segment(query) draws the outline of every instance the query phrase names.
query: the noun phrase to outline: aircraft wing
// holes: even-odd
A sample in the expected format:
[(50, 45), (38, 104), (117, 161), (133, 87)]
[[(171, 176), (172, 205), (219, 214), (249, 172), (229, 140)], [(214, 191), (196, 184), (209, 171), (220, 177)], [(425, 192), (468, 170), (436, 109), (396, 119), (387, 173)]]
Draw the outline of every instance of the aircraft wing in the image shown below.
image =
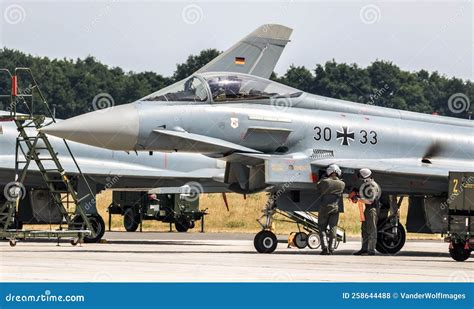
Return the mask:
[[(311, 164), (318, 167), (324, 168), (331, 164), (337, 164), (343, 169), (351, 169), (356, 170), (367, 167), (378, 174), (398, 174), (418, 176), (443, 177), (448, 177), (449, 171), (456, 171), (461, 169), (464, 171), (474, 171), (474, 166), (471, 164), (463, 164), (459, 162), (455, 162), (446, 160), (440, 161), (432, 160), (432, 164), (422, 163), (418, 158), (409, 159), (405, 158), (367, 159), (331, 159), (321, 159), (312, 161)], [(461, 168), (458, 166), (464, 166)]]
[(286, 45), (293, 30), (290, 28), (276, 24), (267, 24), (261, 26), (200, 69), (195, 73), (214, 72), (234, 72), (250, 74), (268, 79), (274, 70), (277, 62)]
[(200, 149), (206, 146), (205, 152), (210, 153), (220, 153), (224, 154), (234, 152), (255, 153), (259, 153), (259, 151), (236, 144), (219, 139), (197, 134), (185, 132), (174, 131), (163, 129), (157, 129), (152, 131), (158, 135), (162, 138), (166, 138), (169, 140), (170, 144), (179, 149), (185, 149), (192, 152), (194, 147), (200, 146)]

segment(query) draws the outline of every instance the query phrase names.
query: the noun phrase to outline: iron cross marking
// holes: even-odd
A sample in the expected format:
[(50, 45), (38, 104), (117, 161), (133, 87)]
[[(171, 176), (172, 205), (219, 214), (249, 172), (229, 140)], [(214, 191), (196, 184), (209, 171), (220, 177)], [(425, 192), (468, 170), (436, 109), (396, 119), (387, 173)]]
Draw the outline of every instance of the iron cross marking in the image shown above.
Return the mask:
[(349, 141), (354, 141), (355, 137), (355, 133), (350, 131), (348, 128), (349, 127), (342, 127), (342, 131), (336, 131), (337, 134), (336, 139), (341, 140), (341, 145), (347, 146), (351, 145)]

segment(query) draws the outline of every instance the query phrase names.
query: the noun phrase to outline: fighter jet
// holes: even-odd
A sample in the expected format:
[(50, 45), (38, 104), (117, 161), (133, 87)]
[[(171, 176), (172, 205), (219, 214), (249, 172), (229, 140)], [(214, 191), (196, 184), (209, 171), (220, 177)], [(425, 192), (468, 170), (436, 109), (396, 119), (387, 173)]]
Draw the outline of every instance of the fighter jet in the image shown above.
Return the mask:
[[(404, 196), (409, 198), (409, 213), (407, 225), (410, 232), (439, 233), (443, 231), (443, 217), (447, 211), (442, 205), (446, 201), (448, 189), (448, 175), (450, 171), (474, 172), (473, 121), (423, 114), (356, 103), (319, 96), (280, 84), (263, 77), (236, 71), (208, 71), (198, 73), (132, 103), (114, 107), (106, 114), (94, 112), (72, 118), (44, 129), (46, 133), (86, 144), (117, 150), (134, 151), (156, 151), (200, 153), (226, 162), (224, 182), (234, 191), (248, 193), (267, 190), (274, 196), (267, 206), (269, 219), (255, 239), (258, 252), (270, 252), (276, 249), (276, 237), (269, 232), (273, 207), (290, 210), (318, 210), (319, 197), (315, 189), (315, 184), (329, 164), (337, 164), (342, 167), (347, 188), (358, 186), (356, 172), (362, 168), (370, 168), (383, 191), (377, 250), (383, 252), (396, 253), (404, 246), (405, 230), (398, 221), (398, 209)], [(452, 244), (468, 252), (472, 249), (463, 235)], [(247, 65), (245, 57), (236, 52), (234, 59), (235, 66)]]
[[(76, 161), (82, 172), (86, 176), (87, 184), (79, 175), (79, 171), (62, 139), (50, 137), (49, 140), (57, 154), (69, 178), (74, 181), (77, 192), (82, 196), (88, 196), (88, 198), (80, 200), (89, 215), (96, 232), (96, 236), (85, 236), (85, 242), (98, 242), (105, 233), (105, 222), (98, 213), (95, 204), (96, 194), (105, 189), (120, 191), (136, 191), (145, 192), (153, 188), (192, 186), (193, 193), (210, 193), (229, 192), (226, 184), (222, 182), (225, 164), (214, 159), (199, 154), (173, 153), (128, 153), (109, 150), (72, 142), (68, 143)], [(16, 217), (16, 226), (20, 227), (24, 224), (35, 224), (44, 222), (57, 223), (62, 221), (61, 213), (57, 210), (54, 203), (44, 203), (47, 199), (46, 191), (47, 187), (35, 162), (30, 166), (27, 179), (20, 185), (15, 184), (15, 146), (18, 133), (15, 123), (0, 123), (0, 206), (6, 201), (8, 189), (12, 186), (21, 186), (22, 196)], [(53, 162), (45, 162), (45, 168), (53, 168)], [(37, 151), (42, 156), (47, 156), (46, 150), (42, 149)], [(87, 191), (89, 186), (92, 190), (93, 197)], [(0, 111), (0, 115), (5, 115), (10, 113)], [(34, 136), (36, 132), (31, 132), (30, 136)]]
[[(72, 142), (69, 146), (83, 174), (87, 175), (88, 184), (97, 192), (109, 188), (116, 190), (138, 190), (143, 191), (163, 187), (175, 187), (192, 184), (198, 186), (190, 190), (196, 190), (200, 193), (214, 193), (229, 192), (227, 184), (223, 182), (225, 170), (225, 162), (199, 154), (152, 152), (114, 151)], [(223, 71), (237, 71), (245, 73), (250, 73), (267, 78), (272, 73), (277, 62), (290, 37), (292, 29), (277, 25), (265, 25), (252, 32), (198, 71), (203, 72), (216, 69)], [(14, 179), (15, 171), (15, 145), (18, 134), (15, 123), (0, 123), (0, 192), (4, 192), (5, 187), (11, 184)], [(79, 172), (62, 139), (51, 137), (50, 141), (69, 177), (73, 179), (78, 176)], [(25, 194), (33, 194), (31, 189), (45, 189), (46, 187), (37, 166), (32, 164), (26, 183), (22, 184), (25, 188)], [(101, 229), (95, 238), (89, 242), (100, 240), (105, 230), (104, 222), (97, 213), (94, 202), (83, 200), (82, 202), (94, 206), (89, 209), (94, 221), (93, 225)], [(118, 136), (126, 136), (134, 131), (137, 124), (131, 115), (121, 114), (122, 121), (130, 126), (124, 131), (119, 132)], [(22, 200), (20, 210), (35, 213), (36, 195)], [(43, 213), (43, 217), (49, 213), (42, 203), (39, 211)], [(87, 184), (81, 183), (79, 176), (78, 190), (86, 189)], [(111, 119), (107, 117), (100, 121), (106, 126), (114, 126), (113, 122), (107, 124), (107, 119)], [(4, 197), (0, 194), (0, 204), (4, 204)], [(0, 115), (10, 115), (5, 111), (0, 111)], [(99, 134), (97, 137), (99, 141), (104, 137)], [(95, 202), (95, 196), (88, 199)], [(47, 150), (39, 150), (40, 155)], [(104, 116), (109, 112), (103, 109)], [(241, 57), (236, 61), (236, 54)], [(47, 118), (44, 123), (51, 122)], [(33, 205), (28, 205), (31, 199)], [(29, 134), (35, 135), (36, 131)]]

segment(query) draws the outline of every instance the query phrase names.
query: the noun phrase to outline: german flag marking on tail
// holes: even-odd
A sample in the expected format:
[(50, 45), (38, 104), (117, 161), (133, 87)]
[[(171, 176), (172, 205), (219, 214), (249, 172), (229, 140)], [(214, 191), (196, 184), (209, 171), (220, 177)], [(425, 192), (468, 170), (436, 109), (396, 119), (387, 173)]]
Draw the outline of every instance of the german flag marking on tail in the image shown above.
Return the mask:
[(234, 63), (238, 65), (245, 65), (245, 57), (235, 57), (235, 59)]

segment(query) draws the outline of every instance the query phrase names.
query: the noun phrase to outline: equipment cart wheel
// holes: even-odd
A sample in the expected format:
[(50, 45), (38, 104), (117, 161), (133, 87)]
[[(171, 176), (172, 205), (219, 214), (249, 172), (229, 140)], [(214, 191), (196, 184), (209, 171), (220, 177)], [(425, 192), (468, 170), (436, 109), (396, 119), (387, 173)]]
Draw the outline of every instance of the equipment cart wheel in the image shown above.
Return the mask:
[(468, 248), (469, 249), (466, 249), (464, 244), (460, 243), (453, 243), (452, 245), (452, 249), (449, 249), (450, 256), (455, 260), (460, 262), (465, 261), (470, 257), (471, 253), (472, 250)]
[(189, 221), (185, 220), (179, 220), (175, 222), (175, 227), (178, 232), (187, 232), (191, 225)]
[(294, 243), (298, 249), (304, 249), (308, 244), (308, 235), (304, 232), (299, 232), (295, 234)]
[(15, 247), (17, 243), (15, 239), (10, 239), (9, 241), (9, 245), (12, 247)]
[[(84, 236), (84, 240), (83, 238), (84, 243), (96, 243), (100, 241), (103, 236), (105, 232), (105, 223), (101, 216), (98, 214), (90, 214), (92, 215), (88, 215), (88, 220), (89, 219), (93, 229), (96, 234), (95, 238), (90, 235)], [(76, 224), (82, 224), (83, 226), (79, 228), (82, 229), (86, 228), (84, 225), (80, 216), (77, 216), (74, 220)]]
[(278, 243), (276, 235), (272, 232), (267, 230), (263, 230), (256, 234), (255, 238), (254, 239), (254, 246), (258, 253), (270, 253), (274, 252), (276, 248)]
[(72, 246), (77, 246), (79, 242), (79, 241), (78, 237), (77, 239), (72, 239), (70, 242)]
[(308, 241), (307, 239), (308, 245), (308, 247), (311, 249), (315, 249), (319, 248), (321, 243), (320, 244), (320, 239), (318, 234), (316, 233), (310, 233), (308, 236)]
[(130, 207), (125, 210), (124, 214), (123, 219), (124, 226), (127, 232), (135, 232), (139, 226), (140, 220), (140, 216), (133, 207)]

